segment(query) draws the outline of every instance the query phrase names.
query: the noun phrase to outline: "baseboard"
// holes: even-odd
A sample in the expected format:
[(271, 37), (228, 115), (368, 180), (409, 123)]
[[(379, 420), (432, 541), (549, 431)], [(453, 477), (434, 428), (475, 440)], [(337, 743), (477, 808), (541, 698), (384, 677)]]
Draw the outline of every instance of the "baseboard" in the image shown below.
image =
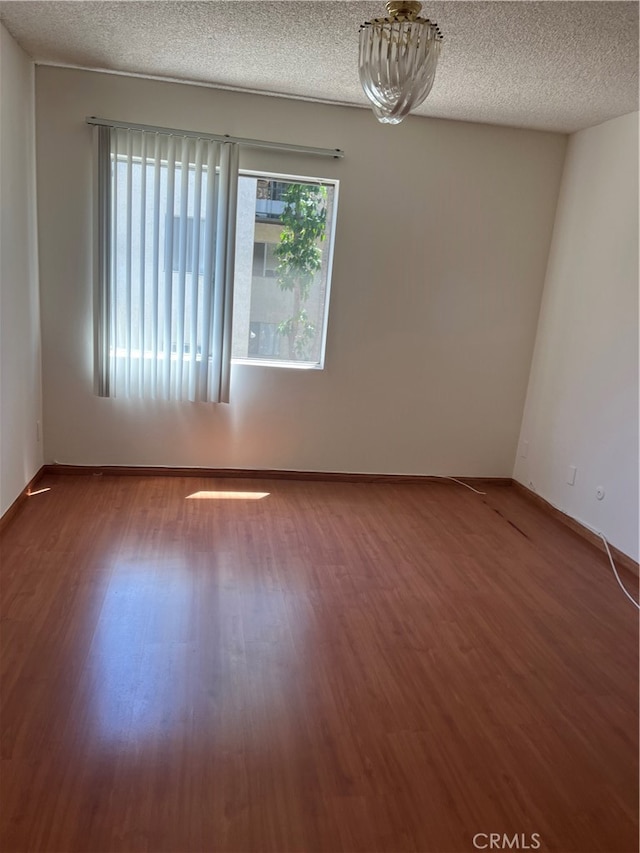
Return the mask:
[(0, 518), (0, 533), (2, 532), (24, 505), (32, 490), (44, 474), (46, 466), (42, 466)]
[[(141, 476), (261, 479), (299, 480), (325, 482), (418, 484), (447, 482), (447, 478), (439, 476), (334, 472), (302, 471), (271, 469), (247, 469), (141, 466), (85, 466), (58, 464), (46, 464), (43, 471), (47, 474)], [(511, 478), (461, 477), (457, 478), (473, 486), (481, 485), (510, 486), (512, 482)]]
[[(555, 507), (546, 500), (518, 481), (512, 480), (513, 486), (522, 494), (552, 516), (603, 552), (606, 553), (602, 539), (578, 521)], [(610, 551), (618, 568), (623, 568), (640, 577), (639, 564), (614, 546), (609, 544)]]

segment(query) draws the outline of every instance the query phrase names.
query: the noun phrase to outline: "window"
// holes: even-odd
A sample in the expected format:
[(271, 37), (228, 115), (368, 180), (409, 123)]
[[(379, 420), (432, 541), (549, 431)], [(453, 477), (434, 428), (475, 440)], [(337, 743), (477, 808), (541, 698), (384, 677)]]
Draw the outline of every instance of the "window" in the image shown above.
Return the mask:
[(258, 175), (241, 173), (238, 184), (232, 356), (237, 360), (248, 360), (284, 366), (321, 367), (323, 363), (330, 284), (333, 238), (338, 184), (291, 177)]
[(99, 283), (97, 292), (96, 357), (97, 392), (104, 396), (124, 395), (182, 400), (228, 401), (231, 359), (289, 366), (322, 367), (324, 355), (337, 184), (293, 177), (237, 173), (237, 144), (144, 130), (99, 127)]
[(256, 193), (256, 220), (278, 220), (284, 210), (285, 204), (283, 195), (288, 186), (287, 182), (258, 177)]
[(98, 138), (98, 282), (96, 306), (96, 391), (103, 396), (128, 396), (197, 401), (228, 401), (229, 389), (238, 151), (237, 144), (138, 129), (100, 127)]
[(255, 277), (277, 277), (278, 266), (279, 262), (275, 251), (277, 243), (254, 242), (253, 253), (253, 264), (252, 275)]

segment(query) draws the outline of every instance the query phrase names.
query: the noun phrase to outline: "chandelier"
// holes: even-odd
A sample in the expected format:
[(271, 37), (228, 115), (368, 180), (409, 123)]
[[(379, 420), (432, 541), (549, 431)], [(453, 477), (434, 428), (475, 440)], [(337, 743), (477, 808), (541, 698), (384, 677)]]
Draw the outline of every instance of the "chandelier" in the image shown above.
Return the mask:
[(425, 100), (431, 90), (434, 80), (437, 62), (443, 37), (437, 25), (429, 20), (419, 17), (421, 3), (414, 0), (390, 0), (386, 4), (388, 17), (376, 18), (361, 25), (359, 40), (359, 77), (365, 93), (373, 105), (373, 112), (381, 123), (399, 124), (407, 114)]

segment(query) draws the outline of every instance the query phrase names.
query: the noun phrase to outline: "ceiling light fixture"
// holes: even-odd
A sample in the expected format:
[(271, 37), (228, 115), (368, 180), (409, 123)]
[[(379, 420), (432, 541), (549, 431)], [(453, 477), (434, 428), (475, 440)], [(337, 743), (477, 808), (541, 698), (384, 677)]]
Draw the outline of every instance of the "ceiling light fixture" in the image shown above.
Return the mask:
[(419, 15), (422, 3), (411, 0), (390, 0), (386, 4), (388, 17), (373, 19), (361, 25), (359, 40), (359, 77), (365, 93), (373, 105), (373, 112), (381, 123), (399, 124), (407, 114), (425, 100), (432, 88), (439, 54), (443, 37), (437, 25)]

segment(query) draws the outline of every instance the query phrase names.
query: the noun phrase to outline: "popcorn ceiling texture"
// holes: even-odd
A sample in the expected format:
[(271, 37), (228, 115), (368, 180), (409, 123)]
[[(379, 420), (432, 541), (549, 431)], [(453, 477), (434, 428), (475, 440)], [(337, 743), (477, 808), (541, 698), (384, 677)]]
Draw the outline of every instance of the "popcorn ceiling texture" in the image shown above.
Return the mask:
[[(0, 2), (0, 18), (22, 47), (38, 62), (156, 76), (232, 88), (367, 107), (357, 75), (358, 28), (362, 21), (384, 14), (384, 2), (243, 2), (36, 2)], [(444, 35), (444, 47), (432, 92), (418, 115), (565, 132), (572, 132), (638, 109), (638, 2), (465, 2), (424, 2), (422, 13), (438, 23)]]

